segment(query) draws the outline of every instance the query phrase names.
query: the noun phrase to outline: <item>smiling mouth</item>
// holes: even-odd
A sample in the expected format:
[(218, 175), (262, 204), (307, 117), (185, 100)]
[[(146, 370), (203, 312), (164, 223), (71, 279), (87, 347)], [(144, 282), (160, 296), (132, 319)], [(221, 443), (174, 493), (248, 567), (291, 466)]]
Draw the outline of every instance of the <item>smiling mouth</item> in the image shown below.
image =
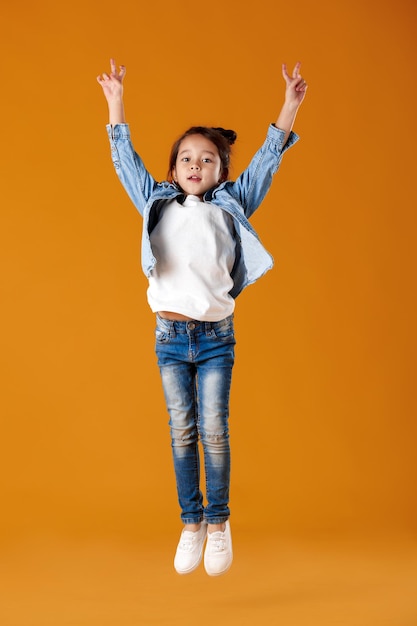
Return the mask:
[(201, 181), (201, 178), (197, 176), (191, 176), (187, 179), (191, 181), (197, 182)]

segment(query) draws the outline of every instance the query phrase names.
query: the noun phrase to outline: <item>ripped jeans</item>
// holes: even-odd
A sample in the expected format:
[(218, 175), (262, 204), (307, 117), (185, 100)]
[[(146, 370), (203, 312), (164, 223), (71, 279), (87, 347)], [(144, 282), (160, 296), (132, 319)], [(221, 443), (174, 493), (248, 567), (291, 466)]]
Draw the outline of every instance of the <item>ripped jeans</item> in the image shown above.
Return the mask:
[[(212, 524), (224, 523), (229, 517), (230, 454), (228, 421), (231, 378), (234, 361), (234, 338), (233, 315), (218, 322), (187, 321), (181, 322), (163, 319), (157, 315), (156, 338), (156, 351), (168, 413), (178, 497), (181, 510), (181, 518), (184, 524), (200, 523), (203, 519)], [(206, 504), (203, 503), (203, 496), (200, 486), (200, 465), (199, 440), (203, 448), (206, 486)]]

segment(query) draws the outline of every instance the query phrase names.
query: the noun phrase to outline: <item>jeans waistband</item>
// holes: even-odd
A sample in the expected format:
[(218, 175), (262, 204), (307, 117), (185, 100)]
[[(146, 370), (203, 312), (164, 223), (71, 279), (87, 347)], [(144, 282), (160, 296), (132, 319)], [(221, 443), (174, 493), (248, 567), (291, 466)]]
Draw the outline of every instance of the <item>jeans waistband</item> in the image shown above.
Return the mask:
[(212, 322), (206, 321), (194, 320), (180, 321), (163, 318), (156, 314), (157, 324), (159, 328), (163, 328), (166, 332), (173, 331), (179, 334), (186, 334), (191, 331), (196, 332), (202, 332), (206, 333), (220, 329), (230, 324), (233, 320), (234, 315), (233, 314), (219, 321)]

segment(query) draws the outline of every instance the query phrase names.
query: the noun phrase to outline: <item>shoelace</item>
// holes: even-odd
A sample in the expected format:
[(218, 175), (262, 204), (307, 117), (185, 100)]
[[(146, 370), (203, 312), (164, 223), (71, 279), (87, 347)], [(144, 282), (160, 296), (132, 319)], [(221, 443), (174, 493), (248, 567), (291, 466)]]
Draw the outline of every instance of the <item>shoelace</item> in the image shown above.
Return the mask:
[(181, 536), (180, 542), (179, 546), (181, 550), (186, 551), (192, 551), (196, 537), (197, 533), (195, 533), (191, 531), (184, 531)]
[(221, 552), (225, 550), (226, 542), (224, 532), (219, 531), (208, 535), (208, 539), (210, 552)]

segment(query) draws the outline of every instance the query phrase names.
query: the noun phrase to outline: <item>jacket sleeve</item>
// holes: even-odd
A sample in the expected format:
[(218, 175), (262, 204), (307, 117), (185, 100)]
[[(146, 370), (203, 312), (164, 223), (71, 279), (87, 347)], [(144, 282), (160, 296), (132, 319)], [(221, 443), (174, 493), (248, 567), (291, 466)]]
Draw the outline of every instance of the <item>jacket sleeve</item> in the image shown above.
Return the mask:
[(262, 202), (272, 183), (273, 175), (277, 172), (284, 154), (300, 138), (292, 131), (284, 147), (283, 142), (286, 133), (271, 124), (268, 130), (267, 136), (263, 145), (256, 153), (252, 159), (249, 165), (232, 185), (230, 191), (244, 209), (245, 216), (249, 218)]
[(106, 128), (110, 142), (112, 159), (115, 170), (122, 184), (139, 213), (142, 215), (147, 202), (157, 184), (153, 177), (147, 170), (141, 158), (135, 151), (132, 144), (130, 136), (130, 130), (128, 124), (120, 124), (115, 126), (107, 125)]

